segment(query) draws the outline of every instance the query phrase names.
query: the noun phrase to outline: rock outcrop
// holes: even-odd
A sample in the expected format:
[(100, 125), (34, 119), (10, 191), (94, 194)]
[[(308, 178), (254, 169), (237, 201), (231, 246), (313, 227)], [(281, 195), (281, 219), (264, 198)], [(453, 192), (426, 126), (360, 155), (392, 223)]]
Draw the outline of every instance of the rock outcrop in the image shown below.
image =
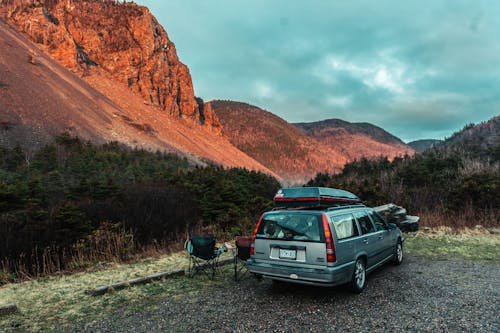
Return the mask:
[(146, 7), (131, 3), (121, 3), (114, 1), (104, 0), (40, 0), (18, 1), (5, 1), (3, 15), (10, 23), (26, 33), (37, 43), (45, 45), (49, 54), (66, 67), (83, 76), (94, 67), (100, 68), (144, 98), (145, 103), (157, 106), (169, 115), (185, 119), (201, 124), (220, 134), (223, 130), (214, 113), (195, 98), (191, 77), (188, 67), (179, 61), (174, 43), (169, 39), (167, 33)]
[[(184, 157), (194, 165), (206, 165), (207, 160), (224, 167), (238, 167), (261, 171), (276, 176), (268, 169), (233, 146), (225, 137), (206, 129), (207, 125), (200, 125), (198, 121), (188, 121), (169, 116), (155, 105), (145, 105), (143, 97), (133, 92), (124, 84), (120, 84), (102, 69), (87, 71), (84, 77), (67, 69), (45, 52), (43, 45), (32, 42), (26, 34), (21, 34), (0, 18), (0, 147), (23, 147), (27, 153), (26, 158), (31, 158), (36, 150), (53, 141), (55, 136), (64, 132), (90, 142), (100, 144), (112, 141), (132, 147), (155, 151), (171, 152)], [(214, 117), (211, 108), (206, 107), (200, 98), (196, 103), (204, 106), (201, 119), (206, 123)]]

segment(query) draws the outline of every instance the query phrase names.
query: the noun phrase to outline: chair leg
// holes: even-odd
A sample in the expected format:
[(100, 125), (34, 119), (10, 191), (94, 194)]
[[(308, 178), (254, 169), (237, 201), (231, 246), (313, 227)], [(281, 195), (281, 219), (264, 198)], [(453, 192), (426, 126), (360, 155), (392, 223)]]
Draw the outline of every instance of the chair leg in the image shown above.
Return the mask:
[(239, 262), (241, 261), (236, 256), (235, 258), (234, 267), (234, 271), (235, 281), (238, 281), (244, 275), (248, 273), (248, 270), (244, 261)]
[(194, 275), (194, 264), (192, 256), (190, 256), (189, 259), (188, 273), (188, 277), (192, 278)]
[(238, 263), (238, 259), (236, 255), (235, 255), (233, 259), (234, 273), (234, 280), (237, 281), (238, 281), (238, 271), (237, 267)]

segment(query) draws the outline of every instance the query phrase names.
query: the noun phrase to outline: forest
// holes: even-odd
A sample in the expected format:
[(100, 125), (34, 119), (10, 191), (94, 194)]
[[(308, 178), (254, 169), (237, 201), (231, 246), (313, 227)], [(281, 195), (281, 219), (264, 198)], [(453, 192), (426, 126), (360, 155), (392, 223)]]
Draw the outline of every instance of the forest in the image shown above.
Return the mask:
[(412, 156), (397, 157), (390, 161), (384, 157), (372, 160), (363, 158), (345, 165), (342, 172), (337, 174), (320, 173), (306, 185), (336, 187), (349, 190), (361, 197), (367, 205), (373, 206), (391, 202), (406, 208), (410, 213), (421, 217), (421, 225), (430, 227), (437, 226), (448, 226), (453, 228), (496, 227), (500, 226), (500, 153), (500, 145), (496, 142), (488, 142), (488, 136), (469, 135), (464, 139), (467, 131), (475, 126), (468, 125), (461, 131), (456, 133), (442, 143), (419, 154)]
[[(159, 253), (180, 248), (190, 233), (202, 231), (214, 233), (220, 239), (231, 239), (236, 235), (249, 235), (262, 211), (273, 209), (273, 196), (281, 186), (276, 179), (263, 173), (236, 168), (225, 168), (211, 164), (195, 165), (176, 155), (130, 148), (117, 143), (95, 145), (63, 133), (36, 153), (20, 148), (0, 148), (0, 283), (44, 275), (85, 269), (101, 262), (128, 261), (155, 251)], [(421, 216), (421, 226), (448, 226), (453, 228), (496, 227), (500, 226), (500, 146), (478, 143), (457, 145), (455, 136), (449, 141), (414, 156), (397, 157), (391, 161), (384, 157), (372, 160), (362, 159), (347, 164), (340, 173), (320, 173), (306, 185), (323, 186), (346, 189), (356, 194), (369, 206), (392, 202), (407, 208), (408, 213)]]
[(116, 260), (129, 260), (133, 256), (152, 249), (164, 251), (182, 244), (190, 232), (208, 228), (222, 237), (249, 233), (262, 211), (272, 207), (272, 199), (280, 184), (273, 178), (262, 173), (235, 168), (227, 169), (215, 165), (196, 166), (175, 155), (128, 148), (117, 143), (111, 143), (100, 146), (63, 134), (34, 154), (20, 148), (0, 148), (0, 283), (21, 278), (45, 275), (68, 270), (82, 269), (101, 261)]

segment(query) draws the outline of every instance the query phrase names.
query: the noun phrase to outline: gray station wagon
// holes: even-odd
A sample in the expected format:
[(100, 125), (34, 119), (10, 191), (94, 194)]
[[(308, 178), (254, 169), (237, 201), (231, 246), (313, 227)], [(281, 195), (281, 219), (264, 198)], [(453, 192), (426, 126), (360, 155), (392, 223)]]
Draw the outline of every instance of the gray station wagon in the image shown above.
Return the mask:
[(366, 287), (366, 274), (387, 262), (391, 261), (396, 264), (401, 264), (403, 257), (402, 243), (404, 239), (396, 225), (388, 223), (371, 208), (364, 206), (354, 194), (346, 191), (328, 188), (309, 187), (281, 189), (276, 195), (274, 200), (280, 208), (263, 214), (254, 231), (251, 248), (251, 258), (246, 262), (250, 272), (260, 277), (289, 282), (322, 286), (332, 286), (350, 283), (353, 292), (360, 293)]

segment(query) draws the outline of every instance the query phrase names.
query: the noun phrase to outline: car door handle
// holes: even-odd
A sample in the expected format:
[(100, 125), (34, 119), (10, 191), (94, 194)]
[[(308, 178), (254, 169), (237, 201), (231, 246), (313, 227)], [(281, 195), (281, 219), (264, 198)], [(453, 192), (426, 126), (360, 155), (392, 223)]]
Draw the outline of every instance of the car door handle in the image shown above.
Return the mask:
[(368, 243), (368, 239), (363, 239), (363, 243), (366, 244)]
[(383, 239), (383, 236), (381, 235), (378, 236), (379, 239)]

